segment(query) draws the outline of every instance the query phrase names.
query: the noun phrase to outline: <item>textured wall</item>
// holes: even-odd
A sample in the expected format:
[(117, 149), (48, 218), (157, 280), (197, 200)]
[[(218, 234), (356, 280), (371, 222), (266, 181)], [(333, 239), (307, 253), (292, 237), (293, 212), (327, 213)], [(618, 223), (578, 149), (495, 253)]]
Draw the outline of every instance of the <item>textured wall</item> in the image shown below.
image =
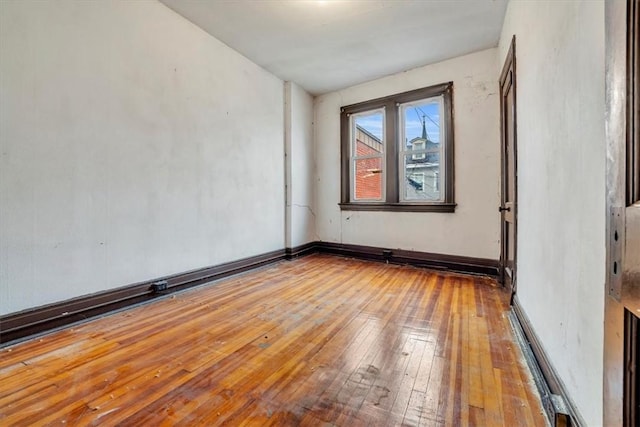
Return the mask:
[(287, 204), (286, 209), (287, 221), (287, 231), (286, 246), (291, 248), (317, 240), (315, 232), (315, 215), (314, 211), (315, 199), (315, 190), (314, 179), (315, 164), (313, 144), (313, 97), (293, 82), (285, 82), (285, 134), (287, 186)]
[(602, 425), (603, 322), (605, 266), (605, 217), (604, 38), (604, 3), (599, 1), (557, 1), (553, 2), (510, 2), (501, 39), (498, 66), (502, 66), (512, 35), (516, 36), (518, 132), (518, 298), (551, 360), (587, 425)]
[(0, 240), (0, 315), (140, 281), (267, 252), (284, 247), (283, 83), (156, 1), (116, 2), (61, 2), (5, 1), (0, 2)]
[[(499, 257), (499, 172), (500, 145), (499, 128), (499, 100), (495, 67), (496, 48), (404, 72), (318, 97), (315, 102), (316, 110), (317, 205), (318, 210), (316, 228), (321, 240), (325, 241), (386, 247), (494, 259)], [(453, 81), (453, 90), (455, 146), (455, 200), (458, 204), (455, 213), (372, 212), (340, 211), (338, 204), (340, 200), (340, 107), (380, 97), (441, 83)]]

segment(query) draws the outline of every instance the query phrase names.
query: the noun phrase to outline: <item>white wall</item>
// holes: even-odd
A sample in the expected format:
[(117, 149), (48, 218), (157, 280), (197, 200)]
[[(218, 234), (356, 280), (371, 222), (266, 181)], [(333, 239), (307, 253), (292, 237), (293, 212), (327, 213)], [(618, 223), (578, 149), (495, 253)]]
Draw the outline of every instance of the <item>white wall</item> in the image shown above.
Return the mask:
[(315, 187), (314, 183), (315, 173), (315, 166), (313, 136), (313, 97), (295, 83), (285, 82), (285, 144), (286, 156), (285, 160), (286, 170), (287, 199), (286, 208), (286, 247), (291, 248), (317, 240), (317, 236), (315, 232)]
[[(315, 122), (317, 175), (317, 217), (316, 226), (320, 239), (324, 241), (385, 247), (493, 259), (499, 259), (499, 162), (500, 154), (498, 85), (495, 70), (496, 48), (476, 53), (404, 72), (318, 97), (315, 102)], [(417, 213), (340, 211), (338, 204), (340, 200), (340, 107), (367, 100), (441, 83), (454, 81), (455, 179), (455, 200), (458, 204), (455, 213)]]
[(516, 34), (518, 149), (518, 298), (559, 375), (588, 425), (602, 425), (603, 322), (605, 267), (605, 172), (604, 109), (604, 4), (600, 1), (552, 1), (546, 2), (510, 2), (501, 38), (498, 66), (502, 67), (512, 35)]
[(33, 1), (0, 1), (0, 315), (60, 300), (279, 249), (284, 247), (283, 83), (156, 1), (117, 2)]

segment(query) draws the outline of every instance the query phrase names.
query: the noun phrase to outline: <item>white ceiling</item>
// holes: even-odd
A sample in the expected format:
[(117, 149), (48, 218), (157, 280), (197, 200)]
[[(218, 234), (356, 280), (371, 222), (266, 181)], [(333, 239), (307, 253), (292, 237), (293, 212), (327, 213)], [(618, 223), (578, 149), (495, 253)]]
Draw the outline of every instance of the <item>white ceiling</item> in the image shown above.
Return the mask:
[(508, 0), (244, 0), (160, 0), (165, 4), (229, 46), (285, 81), (296, 82), (314, 95), (321, 94), (420, 66), (496, 46), (498, 41)]

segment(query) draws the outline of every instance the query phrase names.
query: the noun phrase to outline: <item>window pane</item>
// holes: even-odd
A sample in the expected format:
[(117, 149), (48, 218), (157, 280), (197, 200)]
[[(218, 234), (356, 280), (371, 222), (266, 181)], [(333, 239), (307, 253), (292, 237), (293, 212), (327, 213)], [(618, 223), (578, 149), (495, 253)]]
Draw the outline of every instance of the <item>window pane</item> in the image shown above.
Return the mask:
[(383, 175), (382, 170), (383, 160), (380, 156), (379, 158), (357, 159), (354, 166), (355, 174), (355, 190), (354, 192), (356, 200), (382, 200), (383, 194)]
[(353, 200), (383, 200), (384, 158), (384, 110), (378, 109), (351, 115), (351, 145), (353, 176)]
[(400, 149), (406, 153), (403, 157), (402, 169), (404, 180), (400, 184), (401, 198), (407, 201), (442, 201), (441, 188), (443, 183), (439, 181), (443, 175), (441, 169), (441, 162), (442, 112), (443, 98), (440, 96), (408, 103), (401, 105), (401, 117), (403, 121), (401, 128), (404, 144)]
[(404, 183), (401, 187), (404, 192), (404, 200), (413, 201), (442, 201), (441, 184), (440, 180), (442, 175), (440, 161), (440, 153), (434, 152), (426, 152), (426, 159), (413, 159), (415, 155), (409, 154), (404, 156)]
[(352, 115), (352, 155), (356, 157), (381, 154), (383, 150), (384, 111), (380, 110), (356, 114)]
[(421, 150), (427, 149), (434, 146), (434, 144), (440, 146), (442, 125), (441, 120), (442, 104), (443, 98), (441, 96), (403, 104), (401, 107), (401, 117), (403, 121), (401, 129), (405, 146), (401, 148), (406, 151)]

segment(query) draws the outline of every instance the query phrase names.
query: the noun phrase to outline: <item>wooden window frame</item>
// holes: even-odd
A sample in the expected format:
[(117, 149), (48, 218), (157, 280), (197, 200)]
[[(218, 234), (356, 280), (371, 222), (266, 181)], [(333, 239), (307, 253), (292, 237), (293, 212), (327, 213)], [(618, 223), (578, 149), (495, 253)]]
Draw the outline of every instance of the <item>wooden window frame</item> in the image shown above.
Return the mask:
[[(363, 211), (444, 212), (451, 213), (455, 211), (456, 204), (454, 200), (454, 154), (453, 107), (453, 81), (428, 87), (405, 92), (341, 107), (341, 201), (339, 205), (342, 210)], [(399, 181), (401, 174), (399, 167), (399, 128), (401, 120), (398, 113), (399, 105), (418, 100), (438, 96), (443, 96), (444, 124), (444, 130), (443, 153), (444, 179), (441, 185), (444, 196), (442, 201), (401, 201)], [(384, 138), (385, 148), (385, 175), (384, 188), (385, 200), (378, 202), (364, 202), (352, 200), (350, 121), (350, 115), (376, 109), (385, 109), (385, 133)]]

